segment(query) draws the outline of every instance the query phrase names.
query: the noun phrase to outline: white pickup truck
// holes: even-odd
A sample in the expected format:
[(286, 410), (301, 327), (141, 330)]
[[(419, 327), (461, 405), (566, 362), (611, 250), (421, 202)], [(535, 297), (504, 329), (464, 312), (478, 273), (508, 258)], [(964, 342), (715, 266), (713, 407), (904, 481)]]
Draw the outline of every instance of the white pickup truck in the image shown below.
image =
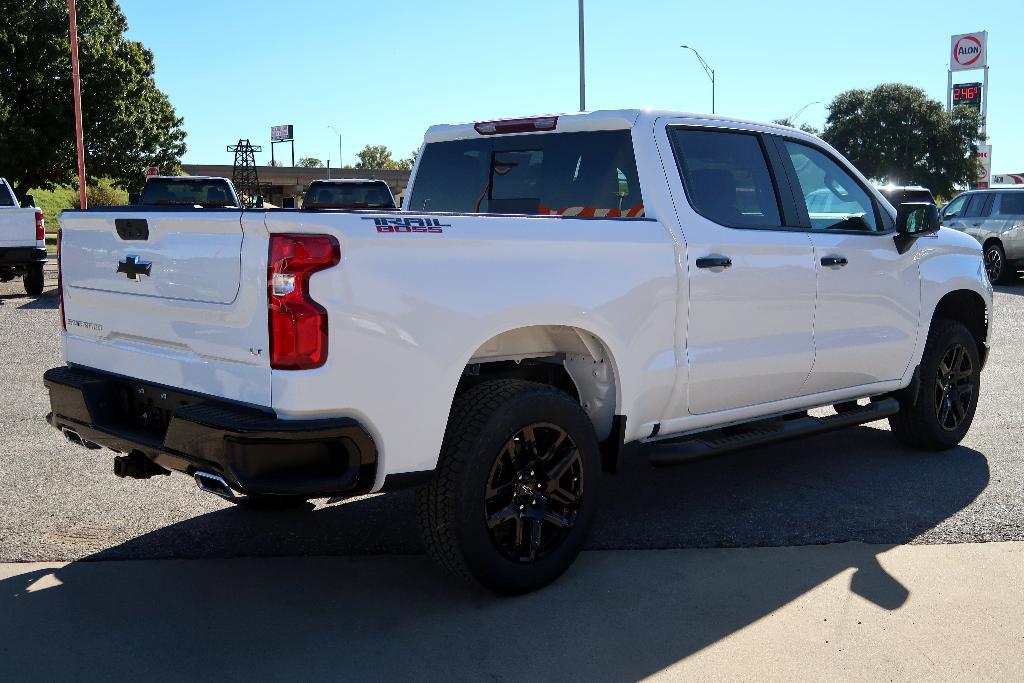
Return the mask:
[(44, 215), (41, 209), (30, 206), (23, 208), (5, 178), (0, 178), (0, 282), (6, 282), (18, 277), (22, 277), (26, 293), (32, 296), (37, 296), (42, 293), (44, 285), (44, 265), (47, 259), (45, 243)]
[[(553, 581), (576, 557), (593, 518), (604, 472), (613, 472), (624, 442), (649, 443), (637, 452), (657, 466), (885, 418), (907, 446), (940, 451), (959, 443), (971, 424), (988, 347), (992, 294), (976, 240), (939, 226), (935, 207), (918, 203), (894, 208), (838, 153), (814, 136), (783, 127), (705, 115), (625, 110), (435, 126), (427, 132), (402, 212), (161, 207), (63, 212), (61, 262), (64, 366), (47, 371), (52, 425), (75, 443), (116, 450), (115, 473), (140, 479), (174, 470), (193, 476), (201, 489), (241, 502), (265, 504), (418, 487), (419, 522), (428, 552), (448, 570), (498, 591), (519, 594)], [(807, 209), (825, 191), (832, 198), (825, 213)]]

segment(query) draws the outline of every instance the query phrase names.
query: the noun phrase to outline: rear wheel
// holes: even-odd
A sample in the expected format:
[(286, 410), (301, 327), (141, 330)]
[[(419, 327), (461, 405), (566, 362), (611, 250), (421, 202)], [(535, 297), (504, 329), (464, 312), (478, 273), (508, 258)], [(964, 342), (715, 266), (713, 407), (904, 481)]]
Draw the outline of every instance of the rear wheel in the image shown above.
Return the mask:
[(976, 342), (966, 327), (960, 322), (937, 318), (933, 323), (926, 345), (920, 368), (920, 386), (916, 402), (911, 405), (901, 406), (900, 412), (889, 418), (892, 431), (905, 445), (924, 450), (944, 450), (959, 444), (970, 428), (976, 410), (980, 383), (980, 358)]
[(29, 266), (27, 271), (23, 276), (23, 282), (26, 293), (31, 296), (37, 296), (42, 293), (44, 286), (44, 274), (42, 265), (33, 264)]
[(494, 591), (506, 594), (521, 594), (551, 583), (573, 563), (581, 548), (594, 516), (601, 473), (598, 444), (591, 421), (576, 401), (551, 386), (517, 380), (504, 380), (481, 383), (458, 398), (453, 406), (437, 468), (432, 482), (418, 491), (417, 502), (421, 534), (429, 555), (450, 573), (477, 582)]
[(997, 242), (993, 242), (985, 247), (984, 259), (986, 271), (990, 281), (994, 284), (1004, 284), (1010, 281), (1014, 272), (1007, 262), (1003, 247)]

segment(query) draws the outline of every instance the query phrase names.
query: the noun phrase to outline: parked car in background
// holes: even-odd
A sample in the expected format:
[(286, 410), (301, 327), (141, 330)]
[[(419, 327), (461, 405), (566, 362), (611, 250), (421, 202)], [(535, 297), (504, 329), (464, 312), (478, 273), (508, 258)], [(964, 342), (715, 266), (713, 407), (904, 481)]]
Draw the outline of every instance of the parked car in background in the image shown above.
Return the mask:
[[(848, 161), (819, 138), (790, 128), (701, 114), (619, 110), (431, 127), (410, 180), (407, 211), (251, 211), (122, 207), (62, 213), (63, 365), (45, 372), (54, 427), (75, 444), (116, 450), (114, 473), (140, 479), (177, 471), (194, 478), (200, 489), (243, 504), (292, 504), (316, 497), (350, 497), (415, 486), (421, 534), (430, 556), (452, 573), (505, 593), (522, 593), (553, 581), (573, 562), (596, 512), (604, 472), (612, 472), (626, 442), (647, 442), (652, 448), (626, 452), (661, 466), (887, 418), (894, 436), (913, 448), (944, 451), (964, 439), (978, 405), (979, 375), (987, 355), (993, 289), (981, 269), (981, 247), (965, 234), (939, 228), (937, 207), (919, 202), (893, 208)], [(126, 225), (149, 226), (147, 240), (123, 240), (117, 232)], [(805, 411), (834, 405), (825, 417)]]
[(47, 258), (45, 242), (44, 215), (42, 209), (32, 206), (32, 198), (26, 198), (25, 207), (19, 202), (9, 184), (4, 178), (0, 178), (0, 282), (6, 282), (21, 276), (26, 293), (32, 296), (38, 296), (42, 292), (44, 284), (43, 268)]
[(878, 188), (879, 190), (894, 207), (898, 207), (901, 203), (916, 202), (926, 202), (932, 204), (936, 204), (933, 196), (929, 189), (921, 186), (906, 186), (886, 185)]
[(942, 212), (943, 225), (966, 233), (974, 237), (983, 247), (986, 271), (990, 280), (997, 284), (1005, 284), (1016, 278), (1019, 270), (1024, 264), (1024, 188), (1016, 189), (989, 189), (969, 191), (958, 195), (945, 206)]
[(240, 207), (237, 193), (232, 182), (226, 178), (206, 176), (154, 176), (147, 179), (144, 189), (137, 204), (145, 206), (185, 206), (216, 207)]
[(389, 186), (384, 181), (367, 179), (329, 179), (313, 181), (309, 186), (303, 200), (303, 209), (365, 209), (388, 210), (398, 208)]

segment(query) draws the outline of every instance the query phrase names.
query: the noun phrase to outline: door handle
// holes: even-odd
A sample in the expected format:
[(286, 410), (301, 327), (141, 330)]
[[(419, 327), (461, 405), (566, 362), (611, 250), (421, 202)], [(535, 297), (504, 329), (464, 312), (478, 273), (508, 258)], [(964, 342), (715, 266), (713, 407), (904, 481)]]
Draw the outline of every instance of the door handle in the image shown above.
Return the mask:
[(837, 256), (826, 256), (821, 259), (821, 265), (828, 267), (841, 267), (845, 266), (849, 263), (845, 257)]
[(726, 268), (731, 267), (732, 263), (731, 259), (729, 257), (721, 256), (714, 256), (712, 257), (701, 257), (696, 259), (696, 264), (697, 268)]

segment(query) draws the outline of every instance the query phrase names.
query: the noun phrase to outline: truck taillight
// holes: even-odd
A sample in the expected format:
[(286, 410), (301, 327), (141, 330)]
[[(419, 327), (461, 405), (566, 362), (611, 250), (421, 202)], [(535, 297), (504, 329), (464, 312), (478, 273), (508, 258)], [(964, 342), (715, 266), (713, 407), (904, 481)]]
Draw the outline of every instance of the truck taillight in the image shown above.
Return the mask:
[(65, 332), (67, 329), (65, 314), (61, 259), (62, 255), (62, 230), (58, 227), (57, 240), (57, 279), (58, 305), (62, 324), (62, 328)]
[(328, 315), (326, 310), (312, 299), (308, 289), (310, 277), (314, 273), (331, 267), (340, 262), (340, 245), (334, 237), (326, 235), (278, 234), (270, 236), (268, 271), (268, 320), (270, 347), (270, 363), (272, 368), (284, 370), (300, 370), (320, 367), (326, 362), (328, 351)]
[(42, 210), (37, 208), (35, 211), (35, 240), (45, 240), (44, 213)]
[(482, 135), (486, 135), (548, 131), (556, 129), (558, 116), (544, 116), (527, 118), (507, 119), (477, 122), (474, 126), (476, 132)]

